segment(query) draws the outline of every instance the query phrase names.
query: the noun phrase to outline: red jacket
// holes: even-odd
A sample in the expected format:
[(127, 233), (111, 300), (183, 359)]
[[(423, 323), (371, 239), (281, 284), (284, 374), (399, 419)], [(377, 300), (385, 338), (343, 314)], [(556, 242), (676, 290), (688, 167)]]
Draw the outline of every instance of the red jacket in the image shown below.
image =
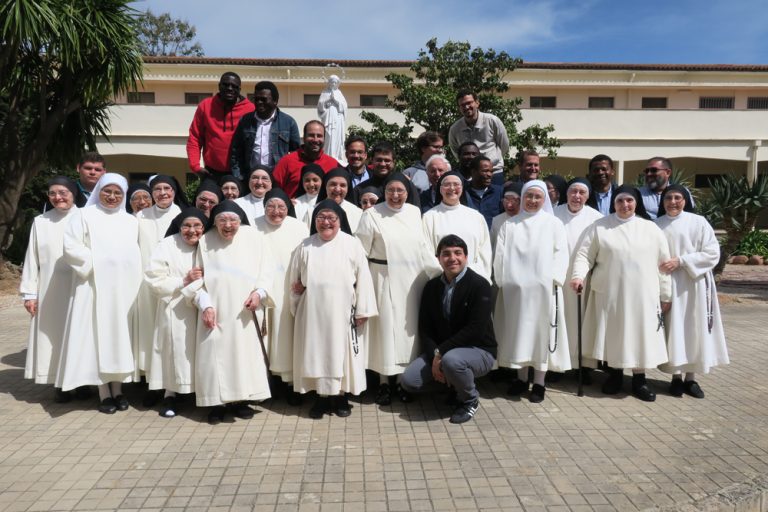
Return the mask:
[(317, 159), (313, 161), (304, 158), (303, 151), (300, 147), (299, 149), (288, 154), (279, 160), (274, 169), (273, 174), (274, 183), (283, 190), (290, 197), (295, 197), (296, 193), (298, 189), (301, 175), (301, 170), (307, 163), (314, 163), (320, 166), (326, 173), (340, 165), (335, 159), (327, 155), (321, 150)]
[(192, 172), (199, 172), (201, 167), (200, 154), (202, 148), (204, 162), (207, 167), (222, 173), (226, 173), (230, 170), (229, 157), (229, 151), (232, 137), (242, 116), (255, 110), (254, 104), (246, 99), (239, 100), (231, 109), (220, 99), (218, 94), (203, 100), (199, 103), (189, 130), (189, 135), (186, 147), (189, 165)]

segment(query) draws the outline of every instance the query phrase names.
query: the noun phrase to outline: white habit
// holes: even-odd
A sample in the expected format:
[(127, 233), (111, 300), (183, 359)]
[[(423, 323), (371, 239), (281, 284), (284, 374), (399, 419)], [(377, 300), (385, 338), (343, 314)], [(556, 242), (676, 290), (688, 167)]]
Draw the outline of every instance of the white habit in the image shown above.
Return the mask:
[(541, 210), (536, 213), (521, 212), (501, 226), (496, 244), (497, 248), (494, 263), (494, 279), (499, 289), (494, 314), (494, 323), (498, 347), (498, 365), (502, 367), (519, 368), (529, 366), (541, 371), (552, 370), (561, 372), (570, 369), (569, 343), (563, 311), (562, 287), (565, 279), (568, 265), (567, 240), (565, 230), (561, 222), (551, 214)]
[(318, 194), (311, 196), (307, 194), (304, 194), (295, 199), (294, 208), (296, 216), (296, 219), (304, 223), (309, 228), (312, 212), (317, 201)]
[(424, 286), (430, 277), (439, 273), (436, 259), (427, 246), (421, 224), (421, 214), (418, 207), (406, 203), (398, 210), (394, 210), (385, 203), (380, 203), (364, 212), (356, 234), (369, 258), (369, 266), (374, 286), (379, 315), (368, 321), (368, 368), (382, 375), (393, 375), (402, 374), (409, 363), (419, 355), (420, 349), (417, 339), (420, 298)]
[[(563, 224), (565, 228), (568, 242), (569, 264), (567, 276), (571, 276), (573, 269), (573, 262), (581, 237), (588, 227), (603, 216), (600, 212), (586, 205), (576, 214), (570, 211), (567, 204), (562, 204), (554, 208), (554, 214)], [(567, 283), (563, 288), (563, 293), (566, 327), (569, 337), (569, 343), (572, 367), (578, 368), (578, 296)], [(586, 299), (588, 295), (588, 277), (584, 284), (582, 298), (582, 320), (586, 304)], [(582, 361), (582, 366), (595, 367), (597, 362), (591, 361), (586, 361), (583, 354)]]
[(457, 235), (464, 240), (468, 248), (468, 266), (491, 282), (492, 250), (488, 228), (484, 217), (478, 211), (460, 204), (453, 206), (449, 206), (442, 202), (422, 215), (422, 222), (428, 246), (432, 254), (436, 254), (436, 249), (440, 239), (449, 234)]
[(492, 253), (495, 258), (495, 251), (498, 234), (503, 224), (512, 217), (505, 211), (493, 217), (490, 230), (490, 237), (492, 248)]
[(712, 228), (702, 216), (682, 211), (677, 217), (661, 216), (655, 221), (662, 230), (668, 242), (671, 256), (680, 258), (680, 267), (671, 273), (672, 305), (666, 316), (666, 331), (669, 362), (661, 367), (663, 371), (671, 373), (678, 371), (685, 372), (708, 373), (711, 367), (728, 364), (729, 360), (712, 270), (720, 258), (720, 247)]
[(250, 193), (245, 196), (241, 197), (234, 200), (244, 211), (251, 226), (253, 226), (256, 219), (264, 216), (265, 212), (264, 208), (263, 197), (259, 198)]
[(591, 269), (592, 273), (583, 326), (583, 354), (589, 358), (606, 361), (613, 368), (649, 369), (668, 361), (663, 327), (659, 321), (660, 301), (671, 301), (670, 277), (659, 272), (658, 265), (669, 258), (668, 244), (661, 230), (652, 222), (635, 216), (628, 220), (619, 219), (615, 213), (596, 221), (586, 230), (574, 260), (572, 278), (584, 279)]
[(36, 299), (38, 303), (36, 315), (31, 319), (24, 376), (40, 384), (50, 384), (54, 383), (61, 352), (73, 277), (72, 269), (63, 259), (63, 240), (65, 229), (70, 218), (79, 214), (78, 207), (72, 206), (69, 210), (63, 211), (52, 209), (35, 218), (31, 230), (20, 285), (20, 292), (25, 300)]
[(107, 209), (97, 204), (80, 209), (80, 215), (71, 216), (64, 234), (64, 260), (74, 269), (73, 289), (56, 386), (66, 391), (85, 385), (99, 385), (111, 382), (130, 382), (135, 369), (131, 338), (131, 325), (142, 275), (141, 258), (138, 245), (138, 220), (122, 208)]
[(351, 318), (368, 318), (377, 315), (375, 293), (365, 253), (358, 239), (339, 230), (334, 239), (325, 242), (316, 234), (305, 239), (292, 256), (289, 278), (290, 282), (301, 281), (306, 290), (300, 295), (291, 294), (291, 310), (295, 317), (293, 374), (295, 391), (303, 393), (313, 390), (322, 395), (336, 395), (343, 391), (358, 394), (366, 389), (365, 369), (367, 360), (364, 328), (353, 330)]
[[(218, 326), (208, 329), (200, 319), (198, 323), (198, 339), (195, 376), (196, 402), (198, 406), (214, 406), (242, 400), (263, 400), (271, 397), (263, 353), (252, 312), (245, 308), (244, 304), (251, 292), (260, 289), (269, 291), (271, 283), (270, 271), (274, 268), (272, 253), (263, 236), (253, 226), (241, 225), (231, 241), (223, 240), (214, 227), (199, 240), (198, 257), (204, 270), (204, 289), (197, 293), (196, 302), (203, 310), (208, 300), (215, 309)], [(272, 306), (269, 297), (262, 303), (266, 306)]]
[[(339, 206), (343, 209), (347, 216), (348, 222), (352, 233), (356, 232), (363, 213), (363, 210), (347, 200), (343, 200)], [(307, 211), (303, 220), (309, 229), (311, 230), (311, 221), (316, 201), (312, 208)]]
[(275, 307), (267, 309), (267, 337), (266, 341), (271, 373), (280, 376), (283, 382), (289, 383), (293, 381), (293, 344), (294, 320), (290, 308), (290, 283), (288, 273), (292, 253), (296, 248), (309, 234), (307, 227), (300, 221), (288, 215), (279, 227), (268, 223), (266, 217), (258, 218), (254, 227), (262, 233), (273, 254), (274, 267), (269, 273), (272, 277), (272, 284), (269, 290)]
[(180, 393), (194, 393), (194, 369), (198, 315), (198, 310), (187, 297), (194, 294), (202, 285), (202, 280), (197, 280), (184, 287), (184, 278), (195, 265), (197, 246), (190, 246), (184, 242), (179, 233), (161, 240), (153, 253), (143, 278), (157, 299), (156, 324), (154, 335), (148, 384), (151, 390), (163, 389)]

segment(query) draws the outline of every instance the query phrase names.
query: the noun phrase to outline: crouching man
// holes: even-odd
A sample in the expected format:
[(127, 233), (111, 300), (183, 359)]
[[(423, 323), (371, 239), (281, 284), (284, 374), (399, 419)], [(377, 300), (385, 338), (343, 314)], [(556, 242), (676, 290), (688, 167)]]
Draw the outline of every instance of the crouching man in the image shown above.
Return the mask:
[(424, 353), (408, 366), (402, 378), (402, 386), (407, 390), (415, 392), (422, 390), (428, 383), (435, 381), (450, 385), (455, 391), (459, 404), (450, 419), (450, 423), (463, 423), (472, 419), (479, 406), (479, 396), (474, 379), (490, 372), (495, 362), (497, 347), (491, 316), (493, 308), (491, 287), (487, 280), (467, 267), (467, 244), (457, 235), (448, 235), (441, 239), (437, 247), (436, 255), (443, 270), (441, 275), (432, 279), (426, 284), (421, 299), (419, 318), (419, 333)]

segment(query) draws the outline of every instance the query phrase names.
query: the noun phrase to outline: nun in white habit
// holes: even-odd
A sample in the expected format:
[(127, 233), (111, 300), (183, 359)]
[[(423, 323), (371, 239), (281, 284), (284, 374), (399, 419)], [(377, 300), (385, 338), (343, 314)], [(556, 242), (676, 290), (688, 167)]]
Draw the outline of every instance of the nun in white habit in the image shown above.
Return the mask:
[(209, 220), (203, 211), (196, 208), (185, 208), (172, 222), (165, 237), (154, 250), (148, 266), (144, 273), (144, 279), (157, 300), (156, 325), (152, 350), (148, 385), (150, 390), (165, 390), (165, 395), (159, 412), (160, 416), (169, 418), (176, 416), (177, 406), (175, 397), (177, 393), (186, 394), (194, 392), (194, 369), (198, 315), (197, 309), (187, 298), (202, 287), (202, 270), (197, 262), (197, 245)]
[(203, 269), (204, 287), (195, 294), (194, 301), (202, 313), (198, 326), (198, 341), (195, 362), (195, 385), (197, 406), (211, 407), (208, 418), (210, 424), (221, 423), (227, 410), (241, 419), (252, 419), (254, 412), (244, 401), (263, 401), (271, 396), (264, 355), (265, 348), (260, 342), (260, 336), (254, 312), (262, 306), (271, 307), (273, 303), (267, 292), (272, 283), (270, 272), (275, 268), (272, 253), (263, 235), (249, 225), (245, 212), (232, 200), (224, 200), (212, 210), (208, 230), (198, 242), (198, 263)]
[(319, 419), (332, 412), (342, 417), (352, 414), (345, 393), (360, 394), (366, 389), (365, 369), (367, 360), (365, 335), (363, 327), (367, 319), (378, 314), (373, 284), (364, 250), (359, 240), (352, 235), (344, 210), (331, 198), (318, 203), (314, 209), (311, 235), (298, 246), (292, 256), (289, 277), (292, 284), (291, 310), (295, 318), (293, 376), (295, 389), (302, 393), (317, 391), (318, 399), (310, 411), (310, 418)]
[[(569, 265), (567, 276), (571, 275), (573, 268), (573, 259), (583, 233), (591, 224), (603, 217), (600, 212), (586, 205), (591, 192), (591, 186), (587, 179), (581, 178), (574, 178), (568, 185), (565, 192), (566, 202), (555, 207), (554, 214), (563, 224), (566, 231), (568, 243)], [(578, 367), (578, 308), (578, 295), (569, 286), (564, 288), (563, 293), (566, 324), (566, 329), (569, 334), (571, 364), (574, 369)], [(592, 368), (596, 367), (596, 360), (586, 360), (582, 356), (582, 366)], [(585, 370), (586, 384), (590, 382), (589, 372)], [(586, 300), (584, 295), (582, 303), (582, 315)], [(588, 280), (584, 289), (588, 288)]]
[[(34, 218), (31, 230), (20, 283), (20, 290), (25, 308), (31, 317), (24, 376), (38, 384), (54, 384), (59, 363), (73, 276), (72, 268), (63, 260), (63, 241), (65, 229), (70, 218), (78, 213), (78, 209), (74, 204), (78, 186), (67, 177), (57, 176), (48, 181), (48, 199), (53, 208)], [(61, 403), (69, 401), (70, 395), (56, 388), (55, 401)]]
[(135, 367), (131, 338), (131, 322), (142, 277), (141, 257), (138, 245), (138, 223), (136, 218), (125, 211), (127, 182), (121, 175), (106, 172), (98, 181), (84, 208), (69, 220), (64, 236), (64, 259), (74, 270), (73, 289), (56, 385), (65, 391), (87, 385), (98, 385), (101, 412), (110, 414), (128, 408), (128, 402), (122, 393), (122, 382), (131, 382)]
[(244, 180), (251, 193), (233, 200), (243, 209), (250, 224), (252, 227), (256, 219), (264, 216), (264, 198), (266, 193), (272, 189), (273, 184), (272, 177), (267, 167), (258, 165), (250, 171)]
[(312, 212), (317, 201), (325, 172), (318, 164), (310, 163), (301, 168), (301, 179), (294, 204), (295, 212), (295, 218), (306, 224), (308, 233)]
[(684, 186), (670, 185), (663, 191), (660, 201), (659, 217), (655, 221), (664, 234), (669, 245), (671, 258), (661, 264), (660, 269), (671, 276), (672, 296), (672, 305), (666, 316), (666, 333), (669, 362), (659, 367), (662, 371), (673, 374), (669, 393), (679, 398), (684, 393), (697, 398), (704, 398), (704, 393), (695, 379), (695, 373), (708, 373), (711, 367), (729, 364), (729, 361), (716, 289), (712, 271), (720, 257), (720, 247), (713, 229), (704, 218), (694, 213), (689, 192)]
[(534, 383), (528, 400), (536, 404), (544, 400), (546, 370), (563, 371), (570, 369), (569, 343), (563, 308), (562, 286), (565, 280), (568, 266), (567, 235), (562, 223), (553, 215), (546, 184), (538, 179), (526, 183), (522, 190), (522, 208), (519, 214), (503, 224), (498, 235), (494, 265), (494, 280), (499, 289), (495, 310), (494, 321), (499, 348), (497, 360), (500, 367), (518, 368), (518, 378), (513, 380), (508, 391), (512, 395), (518, 395), (528, 390), (528, 366), (534, 369)]
[(586, 276), (592, 271), (582, 331), (584, 355), (593, 359), (605, 361), (612, 368), (601, 390), (606, 394), (618, 394), (622, 388), (624, 367), (633, 370), (632, 394), (644, 401), (654, 401), (656, 396), (646, 382), (645, 369), (654, 368), (668, 360), (664, 332), (663, 313), (669, 310), (671, 299), (671, 281), (669, 276), (660, 272), (659, 265), (669, 259), (668, 243), (662, 232), (649, 218), (637, 188), (623, 184), (614, 191), (611, 213), (589, 226), (585, 232), (574, 259), (570, 285), (574, 291), (582, 290)]
[(304, 223), (296, 219), (294, 208), (288, 196), (282, 189), (274, 188), (265, 194), (265, 216), (256, 220), (255, 227), (263, 235), (273, 254), (274, 267), (269, 273), (272, 278), (272, 286), (269, 290), (275, 306), (266, 310), (267, 334), (266, 342), (271, 374), (279, 377), (288, 387), (286, 396), (290, 405), (300, 405), (301, 396), (293, 390), (293, 343), (294, 321), (290, 306), (290, 284), (288, 273), (292, 253), (296, 248), (309, 234), (309, 230)]
[[(363, 211), (351, 201), (352, 193), (352, 184), (349, 171), (340, 167), (331, 170), (323, 176), (323, 182), (317, 198), (318, 203), (326, 199), (331, 199), (344, 210), (352, 233), (356, 233)], [(310, 221), (308, 224), (311, 230), (311, 220), (314, 214), (310, 211), (307, 216)]]
[(435, 254), (440, 240), (448, 234), (455, 234), (466, 242), (468, 250), (467, 258), (469, 267), (491, 282), (492, 250), (488, 227), (484, 217), (477, 211), (462, 204), (464, 196), (464, 180), (460, 173), (453, 170), (442, 175), (437, 183), (437, 197), (440, 203), (425, 213), (422, 218), (422, 224), (430, 253)]

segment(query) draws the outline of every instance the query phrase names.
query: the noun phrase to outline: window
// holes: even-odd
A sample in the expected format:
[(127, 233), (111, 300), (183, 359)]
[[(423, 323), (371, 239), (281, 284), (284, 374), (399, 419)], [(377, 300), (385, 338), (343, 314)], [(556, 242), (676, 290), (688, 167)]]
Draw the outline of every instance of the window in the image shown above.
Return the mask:
[(642, 109), (667, 109), (667, 97), (642, 97)]
[(185, 93), (185, 99), (184, 103), (188, 105), (196, 105), (200, 103), (204, 99), (212, 96), (212, 93)]
[(530, 96), (530, 108), (556, 108), (556, 97), (552, 96)]
[(303, 99), (303, 105), (306, 106), (311, 106), (316, 107), (318, 104), (320, 96), (319, 94), (304, 94)]
[(699, 102), (699, 109), (734, 109), (734, 97), (700, 97)]
[(588, 102), (588, 108), (595, 109), (610, 109), (614, 108), (614, 97), (589, 97)]
[(128, 92), (127, 97), (127, 103), (132, 104), (155, 104), (155, 92)]
[(768, 109), (768, 97), (748, 97), (747, 102), (747, 109), (757, 109), (764, 110)]
[(360, 95), (360, 105), (364, 107), (386, 107), (387, 96), (385, 95)]

